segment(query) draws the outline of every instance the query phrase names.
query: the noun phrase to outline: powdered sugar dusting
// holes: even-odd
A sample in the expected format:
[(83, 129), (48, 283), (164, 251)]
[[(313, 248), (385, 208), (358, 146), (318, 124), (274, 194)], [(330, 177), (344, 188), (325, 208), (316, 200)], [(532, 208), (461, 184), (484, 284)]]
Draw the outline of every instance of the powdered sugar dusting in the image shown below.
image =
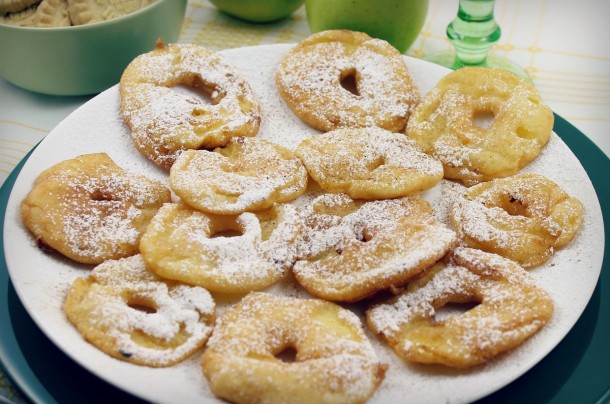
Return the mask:
[(298, 281), (313, 294), (332, 300), (354, 301), (391, 286), (400, 286), (442, 257), (455, 241), (455, 232), (435, 223), (429, 204), (417, 198), (396, 199), (362, 202), (353, 201), (344, 194), (326, 194), (315, 199), (303, 211), (303, 225), (298, 227), (302, 235), (296, 245), (298, 259), (293, 269)]
[[(260, 119), (258, 101), (248, 84), (224, 57), (195, 45), (183, 45), (161, 47), (134, 60), (127, 68), (121, 80), (122, 112), (124, 119), (131, 129), (134, 143), (146, 156), (160, 165), (168, 168), (183, 149), (222, 146), (233, 136), (254, 136), (258, 131)], [(172, 87), (183, 84), (209, 92), (212, 103), (209, 104), (189, 95), (173, 91)]]
[[(236, 216), (209, 215), (182, 204), (167, 204), (160, 210), (151, 223), (140, 244), (140, 250), (145, 259), (154, 269), (156, 273), (166, 277), (205, 287), (214, 292), (240, 293), (263, 288), (279, 280), (286, 268), (261, 254), (262, 232), (261, 222), (255, 213), (246, 212)], [(266, 235), (271, 241), (274, 234)], [(222, 234), (226, 232), (235, 232), (236, 234)]]
[[(382, 379), (384, 368), (364, 334), (360, 321), (344, 309), (330, 303), (318, 300), (281, 297), (260, 293), (255, 293), (247, 296), (223, 314), (210, 340), (202, 361), (202, 367), (212, 383), (218, 383), (219, 389), (228, 383), (222, 379), (240, 377), (241, 387), (250, 397), (274, 385), (273, 378), (263, 376), (281, 373), (286, 381), (291, 384), (290, 393), (317, 401), (331, 393), (341, 401), (354, 402), (365, 401)], [(285, 363), (274, 356), (286, 347), (294, 347), (297, 352), (294, 362)], [(280, 391), (274, 392), (274, 398), (288, 399)]]
[(238, 216), (235, 221), (236, 223), (243, 232), (240, 236), (232, 237), (211, 237), (210, 233), (206, 234), (198, 229), (187, 234), (187, 241), (194, 243), (199, 246), (203, 254), (209, 255), (210, 259), (217, 265), (212, 265), (208, 268), (213, 274), (211, 275), (225, 278), (230, 283), (239, 283), (243, 278), (245, 271), (251, 271), (255, 272), (259, 265), (255, 264), (257, 260), (256, 244), (260, 241), (261, 235), (260, 225), (254, 214), (249, 213), (245, 213)]
[[(75, 190), (81, 195), (95, 195), (99, 192), (109, 195), (115, 199), (91, 199), (89, 206), (83, 206), (80, 200), (66, 198), (63, 202), (65, 208), (70, 212), (64, 219), (63, 228), (67, 244), (74, 249), (90, 251), (90, 255), (97, 256), (103, 254), (105, 248), (109, 245), (117, 247), (126, 244), (136, 244), (142, 231), (133, 225), (145, 214), (142, 209), (149, 205), (158, 203), (155, 192), (151, 192), (155, 184), (133, 178), (129, 178), (113, 173), (109, 175), (103, 174), (99, 177), (88, 177), (83, 182), (81, 178), (58, 178), (59, 181), (67, 180), (66, 186)], [(106, 171), (104, 167), (98, 167), (99, 173)]]
[(503, 70), (467, 67), (447, 74), (419, 105), (408, 124), (407, 133), (427, 152), (441, 160), (445, 168), (445, 177), (460, 180), (469, 185), (499, 177), (512, 175), (536, 158), (549, 139), (553, 125), (553, 112), (544, 104), (536, 90), (517, 76)]
[(402, 196), (419, 193), (437, 184), (443, 178), (443, 168), (440, 162), (418, 150), (414, 142), (402, 134), (394, 133), (378, 128), (368, 128), (364, 129), (341, 129), (317, 135), (302, 142), (295, 152), (302, 159), (310, 174), (324, 189), (334, 192), (345, 192), (355, 198), (378, 199)]
[[(453, 260), (444, 267), (440, 267), (427, 279), (418, 281), (392, 302), (376, 306), (368, 312), (369, 322), (375, 330), (390, 340), (391, 345), (400, 344), (400, 350), (406, 358), (420, 355), (436, 363), (455, 363), (458, 367), (474, 365), (486, 361), (488, 355), (495, 355), (518, 344), (547, 323), (553, 311), (553, 305), (546, 293), (536, 287), (527, 273), (513, 262), (488, 253), (462, 248), (454, 250)], [(454, 299), (461, 301), (476, 301), (478, 305), (462, 314), (442, 319), (435, 319), (436, 310)], [(431, 335), (441, 335), (440, 340), (425, 338), (427, 332)], [(444, 343), (456, 346), (444, 348)]]
[[(375, 39), (357, 38), (343, 38), (341, 34), (327, 38), (325, 33), (321, 33), (318, 40), (311, 38), (293, 49), (279, 65), (277, 75), (277, 83), (284, 98), (293, 111), (313, 127), (322, 130), (330, 130), (342, 127), (361, 127), (378, 126), (395, 132), (403, 129), (412, 109), (420, 99), (417, 90), (413, 85), (407, 69), (399, 54), (386, 43)], [(357, 85), (357, 95), (352, 94), (341, 86), (341, 80), (349, 75), (354, 75)], [(349, 40), (355, 40), (360, 46), (349, 45)]]
[(259, 210), (270, 206), (275, 202), (286, 202), (297, 197), (304, 192), (307, 184), (307, 173), (301, 162), (290, 151), (276, 144), (256, 138), (240, 138), (231, 141), (226, 147), (212, 151), (185, 151), (178, 159), (170, 171), (170, 184), (173, 190), (190, 205), (208, 212), (223, 214), (237, 214), (250, 210)]
[(86, 263), (100, 263), (106, 259), (132, 255), (137, 252), (137, 244), (148, 222), (163, 202), (169, 201), (170, 193), (162, 184), (118, 167), (105, 153), (85, 155), (57, 164), (42, 174), (40, 180), (23, 204), (29, 213), (42, 208), (46, 213), (43, 219), (28, 219), (28, 224), (42, 241), (73, 258)]
[[(503, 230), (509, 228), (506, 225), (507, 221), (502, 219), (509, 219), (510, 217), (504, 210), (499, 207), (495, 207), (485, 208), (480, 201), (476, 201), (462, 200), (454, 205), (453, 213), (456, 221), (460, 223), (460, 230), (471, 237), (486, 242), (492, 242), (496, 244), (501, 248), (506, 247), (506, 243), (510, 240), (518, 242), (519, 238), (511, 236), (511, 230)], [(494, 224), (500, 224), (504, 222), (506, 226), (494, 226)]]
[[(66, 308), (69, 317), (87, 336), (107, 332), (109, 342), (101, 345), (102, 349), (116, 349), (113, 354), (120, 354), (127, 360), (154, 366), (167, 366), (183, 358), (201, 346), (211, 333), (215, 304), (210, 294), (203, 288), (180, 285), (170, 285), (148, 272), (140, 256), (136, 255), (119, 261), (108, 261), (96, 267), (85, 281), (89, 282), (87, 297), (86, 301), (72, 300), (69, 293)], [(147, 312), (130, 307), (131, 299), (145, 301), (154, 306), (154, 312)], [(187, 336), (178, 344), (171, 345), (179, 333)], [(96, 345), (100, 343), (96, 337), (91, 337)], [(144, 337), (137, 338), (133, 335), (144, 333)]]
[(569, 242), (580, 229), (583, 218), (583, 204), (577, 199), (569, 196), (559, 186), (542, 175), (525, 173), (506, 178), (502, 178), (474, 186), (466, 191), (456, 202), (453, 208), (452, 217), (460, 235), (469, 246), (480, 248), (486, 251), (493, 252), (514, 260), (525, 267), (533, 267), (546, 261), (553, 253), (555, 248), (560, 248)]

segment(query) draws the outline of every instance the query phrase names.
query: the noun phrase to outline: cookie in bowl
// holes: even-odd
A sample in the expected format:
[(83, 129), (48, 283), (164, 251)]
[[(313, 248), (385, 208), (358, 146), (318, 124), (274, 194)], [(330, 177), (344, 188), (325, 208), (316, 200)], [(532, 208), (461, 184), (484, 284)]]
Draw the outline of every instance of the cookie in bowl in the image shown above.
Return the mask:
[[(52, 6), (58, 1), (44, 0), (38, 7), (4, 15), (0, 10), (0, 52), (2, 59), (0, 66), (0, 76), (16, 86), (39, 93), (64, 96), (97, 94), (118, 83), (123, 70), (135, 57), (154, 48), (158, 37), (172, 43), (179, 38), (186, 10), (187, 0), (156, 0), (151, 4), (124, 15), (109, 14), (117, 18), (97, 21), (93, 16), (88, 17), (86, 25), (50, 26), (53, 19), (66, 25), (71, 13), (60, 5)], [(21, 26), (36, 22), (40, 26)], [(76, 1), (68, 4), (82, 3)]]

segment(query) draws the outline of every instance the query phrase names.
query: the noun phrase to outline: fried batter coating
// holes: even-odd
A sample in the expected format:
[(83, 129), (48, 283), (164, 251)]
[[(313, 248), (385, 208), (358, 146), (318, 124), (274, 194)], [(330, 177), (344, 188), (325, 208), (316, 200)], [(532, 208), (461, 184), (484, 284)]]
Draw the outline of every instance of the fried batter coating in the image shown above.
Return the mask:
[(513, 260), (526, 268), (537, 266), (547, 261), (553, 255), (555, 250), (567, 245), (576, 235), (582, 224), (584, 216), (584, 207), (578, 199), (570, 196), (552, 181), (539, 174), (519, 174), (511, 177), (498, 179), (471, 187), (464, 192), (463, 197), (454, 205), (451, 218), (463, 243), (468, 246), (497, 254)]
[[(370, 328), (381, 336), (395, 351), (398, 355), (408, 361), (429, 364), (440, 364), (457, 368), (468, 368), (485, 363), (500, 354), (516, 347), (543, 327), (551, 318), (553, 311), (553, 303), (547, 293), (536, 286), (529, 274), (515, 262), (496, 255), (473, 249), (460, 247), (455, 249), (447, 264), (439, 264), (423, 277), (414, 282), (400, 295), (387, 302), (375, 306), (367, 311), (367, 321)], [(470, 303), (476, 305), (462, 313), (440, 319), (435, 318), (437, 310), (450, 303)]]
[[(166, 46), (160, 41), (154, 50), (137, 57), (126, 67), (120, 81), (121, 112), (125, 122), (130, 127), (134, 146), (145, 156), (161, 167), (169, 169), (182, 150), (212, 148), (226, 145), (233, 136), (256, 136), (261, 120), (258, 102), (250, 86), (239, 74), (235, 67), (218, 54), (193, 44), (171, 44)], [(175, 91), (174, 87), (185, 86), (209, 95), (211, 104), (191, 94)]]
[[(371, 38), (365, 33), (344, 30), (331, 30), (314, 34), (297, 44), (281, 61), (276, 76), (276, 83), (281, 96), (296, 115), (313, 128), (323, 131), (328, 131), (344, 127), (356, 128), (374, 126), (397, 132), (404, 129), (414, 106), (419, 102), (419, 92), (412, 80), (401, 54), (385, 40)], [(354, 89), (350, 89), (349, 82), (353, 82)]]
[(549, 139), (553, 127), (554, 117), (550, 108), (546, 106), (533, 86), (513, 73), (504, 70), (479, 67), (463, 67), (444, 76), (418, 106), (409, 121), (406, 133), (427, 153), (440, 160), (443, 164), (446, 178), (460, 180), (467, 186), (497, 178), (513, 175), (536, 158)]
[(121, 168), (105, 153), (83, 155), (73, 159), (63, 161), (47, 169), (38, 176), (31, 191), (21, 203), (20, 212), (23, 223), (41, 243), (80, 263), (91, 264), (98, 264), (108, 259), (116, 259), (137, 254), (140, 237), (151, 219), (162, 205), (171, 200), (170, 191), (162, 184), (142, 176), (131, 173)]
[[(237, 403), (283, 402), (298, 403), (363, 403), (372, 395), (383, 380), (387, 366), (379, 361), (369, 341), (363, 331), (360, 320), (355, 314), (332, 303), (320, 300), (273, 296), (265, 293), (256, 292), (248, 295), (226, 311), (220, 319), (202, 359), (203, 372), (216, 396)], [(294, 362), (284, 361), (277, 357), (288, 350), (295, 350)]]
[(290, 150), (263, 139), (238, 137), (230, 140), (227, 146), (210, 151), (202, 150), (190, 150), (182, 153), (170, 170), (170, 187), (185, 202), (191, 206), (209, 213), (222, 214), (238, 214), (248, 211), (255, 211), (268, 208), (275, 203), (282, 203), (294, 199), (305, 192), (308, 179), (307, 171), (299, 159)]
[(149, 267), (156, 273), (162, 277), (204, 287), (212, 292), (241, 293), (261, 289), (274, 283), (281, 279), (292, 260), (274, 259), (274, 255), (282, 252), (285, 244), (284, 237), (291, 237), (289, 232), (283, 232), (281, 228), (284, 221), (290, 222), (290, 210), (278, 206), (273, 208), (274, 212), (264, 211), (258, 216), (254, 213), (246, 212), (239, 215), (213, 215), (196, 210), (183, 203), (164, 205), (151, 222), (143, 236), (140, 245), (141, 254)]
[(456, 241), (455, 233), (435, 221), (430, 204), (419, 197), (408, 197), (397, 199), (364, 202), (353, 200), (344, 194), (327, 194), (313, 200), (303, 214), (303, 221), (299, 223), (301, 235), (297, 237), (298, 259), (293, 269), (297, 281), (313, 295), (329, 300), (351, 302), (360, 300), (382, 290), (403, 285), (443, 257)]
[(135, 364), (156, 367), (167, 367), (182, 361), (204, 345), (211, 333), (215, 319), (215, 304), (210, 294), (205, 289), (165, 280), (155, 275), (147, 269), (139, 254), (125, 259), (107, 261), (93, 269), (88, 277), (77, 279), (69, 289), (63, 308), (69, 320), (87, 341), (112, 357)]
[(341, 129), (313, 136), (300, 143), (294, 153), (303, 161), (311, 177), (327, 192), (344, 193), (355, 199), (380, 199), (393, 198), (416, 194), (432, 187), (442, 180), (443, 176), (442, 164), (416, 148), (415, 143), (402, 134), (394, 133), (378, 128), (364, 128), (360, 129)]

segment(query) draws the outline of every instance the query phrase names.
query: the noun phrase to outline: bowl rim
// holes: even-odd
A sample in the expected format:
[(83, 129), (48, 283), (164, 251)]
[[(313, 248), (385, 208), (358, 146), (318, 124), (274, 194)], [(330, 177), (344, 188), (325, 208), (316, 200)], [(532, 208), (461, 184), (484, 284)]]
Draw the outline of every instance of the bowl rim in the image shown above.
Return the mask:
[(142, 14), (149, 12), (154, 8), (160, 7), (160, 4), (165, 3), (173, 3), (178, 4), (185, 3), (189, 0), (155, 0), (154, 2), (130, 13), (118, 17), (103, 21), (99, 21), (87, 24), (58, 27), (42, 27), (20, 26), (17, 25), (0, 23), (0, 30), (4, 29), (17, 31), (44, 32), (58, 32), (79, 31), (98, 28), (99, 26), (118, 24), (124, 21), (137, 18)]

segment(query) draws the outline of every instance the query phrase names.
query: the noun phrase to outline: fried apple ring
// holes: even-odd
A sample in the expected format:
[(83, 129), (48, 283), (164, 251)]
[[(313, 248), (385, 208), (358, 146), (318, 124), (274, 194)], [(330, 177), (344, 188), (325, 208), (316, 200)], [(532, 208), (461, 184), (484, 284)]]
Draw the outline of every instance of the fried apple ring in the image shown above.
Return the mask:
[(567, 245), (575, 236), (582, 225), (584, 214), (583, 204), (576, 198), (571, 197), (552, 181), (539, 174), (521, 174), (480, 184), (465, 191), (462, 198), (454, 205), (451, 217), (461, 239), (465, 245), (497, 254), (515, 261), (525, 268), (533, 267), (544, 263), (553, 255), (555, 250)]
[(167, 367), (182, 361), (204, 345), (212, 331), (215, 318), (215, 304), (210, 294), (204, 289), (162, 279), (147, 270), (141, 256), (137, 255), (128, 258), (107, 261), (94, 268), (88, 277), (76, 279), (69, 289), (63, 307), (69, 321), (73, 324), (86, 340), (110, 356), (127, 362), (154, 367)]
[[(553, 303), (547, 293), (537, 287), (528, 273), (515, 262), (496, 255), (473, 249), (460, 247), (455, 249), (448, 263), (435, 266), (432, 271), (412, 284), (400, 295), (387, 302), (375, 306), (367, 311), (367, 321), (370, 328), (381, 336), (395, 351), (399, 356), (408, 361), (429, 364), (440, 364), (457, 368), (467, 368), (485, 363), (500, 354), (516, 347), (543, 327), (551, 318), (553, 311)], [(437, 310), (450, 303), (475, 303), (476, 306), (462, 313), (440, 319), (435, 318)]]
[[(363, 403), (373, 394), (384, 378), (387, 365), (380, 363), (369, 341), (363, 331), (360, 319), (353, 313), (335, 304), (316, 299), (303, 299), (275, 296), (259, 292), (246, 295), (240, 302), (223, 313), (204, 353), (201, 364), (203, 372), (215, 396), (237, 403), (271, 402), (310, 403)], [(293, 362), (285, 362), (277, 356), (290, 349), (297, 351)]]
[(109, 259), (116, 259), (137, 254), (140, 237), (151, 219), (163, 204), (171, 200), (170, 191), (162, 184), (142, 176), (131, 173), (121, 168), (105, 153), (83, 155), (73, 159), (63, 161), (42, 172), (36, 179), (32, 189), (20, 205), (21, 218), (24, 224), (42, 245), (47, 246), (69, 258), (78, 262), (88, 264), (98, 264)]
[[(125, 69), (120, 81), (121, 112), (125, 122), (130, 127), (134, 145), (141, 153), (161, 167), (169, 169), (181, 151), (189, 149), (209, 149), (227, 144), (233, 136), (255, 136), (259, 130), (260, 118), (258, 102), (248, 83), (240, 77), (235, 67), (218, 54), (193, 44), (173, 44), (165, 46), (160, 41), (153, 51), (136, 57)], [(178, 86), (185, 86), (210, 94), (211, 104), (187, 93), (174, 91)]]
[[(281, 222), (289, 217), (288, 208), (274, 207), (275, 213), (262, 212), (260, 216), (247, 212), (237, 215), (213, 215), (196, 210), (182, 203), (164, 205), (153, 219), (142, 237), (140, 248), (143, 257), (149, 267), (156, 273), (162, 277), (204, 287), (212, 292), (241, 293), (261, 289), (274, 283), (281, 279), (292, 260), (283, 255), (274, 260), (274, 254), (283, 253), (282, 249), (284, 233), (273, 231), (281, 226)], [(273, 225), (261, 224), (261, 220), (275, 220)]]
[(327, 194), (314, 199), (305, 212), (301, 239), (298, 243), (300, 250), (297, 255), (300, 259), (295, 264), (293, 270), (296, 280), (313, 295), (329, 300), (351, 302), (363, 299), (381, 290), (405, 284), (444, 256), (455, 243), (456, 237), (454, 232), (436, 222), (429, 203), (418, 197), (373, 201), (356, 201), (343, 194)]
[(546, 106), (533, 86), (513, 73), (504, 70), (478, 67), (463, 67), (444, 76), (418, 106), (409, 121), (406, 133), (427, 153), (440, 160), (443, 164), (446, 178), (461, 180), (467, 186), (493, 179), (512, 175), (536, 158), (549, 139), (553, 127), (554, 117), (551, 109)]
[(282, 203), (294, 199), (305, 192), (308, 179), (307, 171), (299, 159), (290, 150), (263, 139), (238, 137), (230, 140), (227, 146), (210, 151), (200, 150), (189, 150), (182, 153), (170, 170), (170, 187), (185, 202), (195, 208), (209, 213), (222, 214), (234, 214), (265, 209), (276, 203)]
[[(328, 131), (344, 127), (363, 127), (376, 126), (395, 132), (403, 130), (414, 106), (419, 102), (419, 93), (411, 78), (401, 54), (387, 42), (380, 39), (373, 39), (364, 33), (345, 30), (331, 30), (314, 34), (297, 44), (281, 61), (276, 76), (276, 82), (281, 96), (296, 115), (313, 128), (323, 131)], [(356, 88), (351, 92), (348, 85), (351, 80)]]
[(442, 164), (416, 148), (415, 143), (402, 134), (394, 133), (378, 128), (363, 128), (359, 129), (341, 129), (313, 136), (301, 142), (294, 152), (303, 162), (310, 176), (327, 192), (344, 193), (355, 199), (382, 199), (399, 197), (416, 194), (432, 187), (443, 179), (443, 169)]

